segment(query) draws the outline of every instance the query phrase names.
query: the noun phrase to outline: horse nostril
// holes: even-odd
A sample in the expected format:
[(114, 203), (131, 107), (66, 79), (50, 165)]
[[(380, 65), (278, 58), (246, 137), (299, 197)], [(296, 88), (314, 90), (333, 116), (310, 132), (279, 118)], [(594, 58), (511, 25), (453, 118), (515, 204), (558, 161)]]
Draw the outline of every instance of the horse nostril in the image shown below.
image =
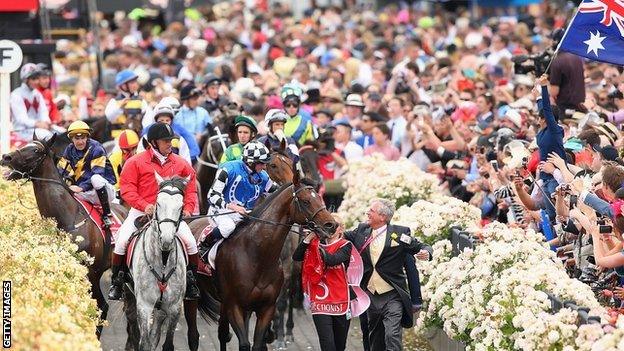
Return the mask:
[(8, 154), (4, 154), (2, 157), (2, 161), (7, 163), (11, 161), (12, 159), (12, 157)]
[(333, 232), (335, 230), (336, 226), (335, 224), (331, 222), (328, 222), (323, 225), (326, 230)]

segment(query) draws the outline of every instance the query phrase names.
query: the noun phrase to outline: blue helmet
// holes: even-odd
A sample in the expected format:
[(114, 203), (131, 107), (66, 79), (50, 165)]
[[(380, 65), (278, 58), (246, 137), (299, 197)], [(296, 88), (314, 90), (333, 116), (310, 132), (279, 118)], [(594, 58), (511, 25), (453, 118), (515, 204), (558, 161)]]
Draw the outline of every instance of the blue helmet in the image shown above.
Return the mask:
[(133, 80), (138, 79), (138, 75), (136, 75), (133, 71), (129, 70), (125, 70), (118, 72), (115, 79), (115, 83), (117, 87), (118, 87)]

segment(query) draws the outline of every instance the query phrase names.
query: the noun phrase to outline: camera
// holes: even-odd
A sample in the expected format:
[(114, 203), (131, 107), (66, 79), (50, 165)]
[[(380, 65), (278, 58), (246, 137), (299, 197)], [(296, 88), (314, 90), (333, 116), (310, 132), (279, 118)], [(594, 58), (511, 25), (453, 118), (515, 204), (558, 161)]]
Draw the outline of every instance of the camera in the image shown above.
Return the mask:
[(599, 225), (599, 233), (604, 234), (612, 233), (613, 229), (614, 228), (610, 225)]
[(553, 53), (552, 49), (548, 49), (543, 52), (539, 54), (531, 55), (519, 55), (512, 58), (512, 62), (514, 62), (514, 72), (517, 74), (527, 74), (533, 72), (536, 76), (540, 76), (545, 73), (549, 63), (553, 57)]
[(491, 163), (491, 164), (494, 170), (494, 171), (498, 172), (499, 170), (499, 166), (497, 160), (493, 160), (489, 162)]

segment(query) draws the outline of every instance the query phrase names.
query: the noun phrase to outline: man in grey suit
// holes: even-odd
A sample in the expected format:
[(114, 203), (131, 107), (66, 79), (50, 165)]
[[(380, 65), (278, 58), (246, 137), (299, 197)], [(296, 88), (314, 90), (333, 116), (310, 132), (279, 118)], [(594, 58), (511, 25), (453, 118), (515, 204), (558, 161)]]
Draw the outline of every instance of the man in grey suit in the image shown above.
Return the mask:
[(359, 225), (355, 230), (345, 233), (345, 238), (351, 241), (361, 253), (364, 266), (364, 272), (361, 286), (369, 295), (371, 303), (365, 317), (361, 316), (365, 348), (370, 341), (370, 351), (402, 350), (402, 328), (409, 328), (413, 326), (412, 304), (408, 292), (404, 267), (406, 254), (414, 255), (421, 260), (430, 260), (432, 256), (432, 248), (412, 237), (408, 227), (389, 224), (395, 210), (393, 202), (383, 199), (376, 199), (371, 202), (370, 208), (367, 213), (368, 221)]

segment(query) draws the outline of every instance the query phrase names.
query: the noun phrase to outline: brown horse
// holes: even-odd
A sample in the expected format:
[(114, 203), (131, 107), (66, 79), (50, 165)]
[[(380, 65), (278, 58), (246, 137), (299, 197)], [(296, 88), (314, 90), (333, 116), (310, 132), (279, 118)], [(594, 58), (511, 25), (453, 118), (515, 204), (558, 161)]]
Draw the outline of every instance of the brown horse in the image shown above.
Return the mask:
[[(2, 156), (0, 165), (9, 167), (13, 171), (8, 175), (8, 180), (24, 179), (32, 181), (36, 202), (41, 215), (55, 220), (58, 228), (68, 233), (73, 241), (77, 244), (80, 251), (84, 251), (94, 258), (94, 263), (89, 266), (88, 278), (91, 284), (92, 297), (97, 301), (98, 307), (102, 312), (102, 319), (107, 319), (108, 305), (100, 289), (100, 279), (102, 275), (110, 266), (112, 247), (109, 236), (104, 240), (97, 225), (74, 197), (72, 192), (58, 172), (51, 147), (54, 143), (54, 135), (49, 141), (34, 140), (20, 149)], [(115, 205), (111, 208), (121, 220), (125, 219), (127, 212), (122, 206)], [(101, 334), (102, 326), (97, 326), (97, 336)]]
[[(275, 304), (282, 287), (284, 276), (279, 258), (285, 241), (294, 223), (300, 224), (326, 237), (335, 231), (337, 224), (322, 202), (321, 197), (314, 192), (313, 188), (299, 181), (298, 173), (294, 172), (292, 184), (288, 183), (283, 185), (252, 212), (220, 247), (215, 260), (217, 269), (216, 274), (209, 278), (202, 276), (198, 282), (202, 291), (202, 298), (199, 302), (201, 312), (204, 317), (219, 321), (219, 337), (221, 350), (226, 350), (226, 344), (229, 340), (229, 325), (231, 324), (238, 338), (240, 350), (250, 350), (251, 345), (248, 338), (249, 319), (253, 311), (256, 315), (256, 323), (253, 340), (253, 350), (266, 350), (266, 344), (273, 341), (267, 333), (275, 312)], [(191, 223), (190, 228), (197, 237), (209, 223), (208, 219), (200, 219)]]

